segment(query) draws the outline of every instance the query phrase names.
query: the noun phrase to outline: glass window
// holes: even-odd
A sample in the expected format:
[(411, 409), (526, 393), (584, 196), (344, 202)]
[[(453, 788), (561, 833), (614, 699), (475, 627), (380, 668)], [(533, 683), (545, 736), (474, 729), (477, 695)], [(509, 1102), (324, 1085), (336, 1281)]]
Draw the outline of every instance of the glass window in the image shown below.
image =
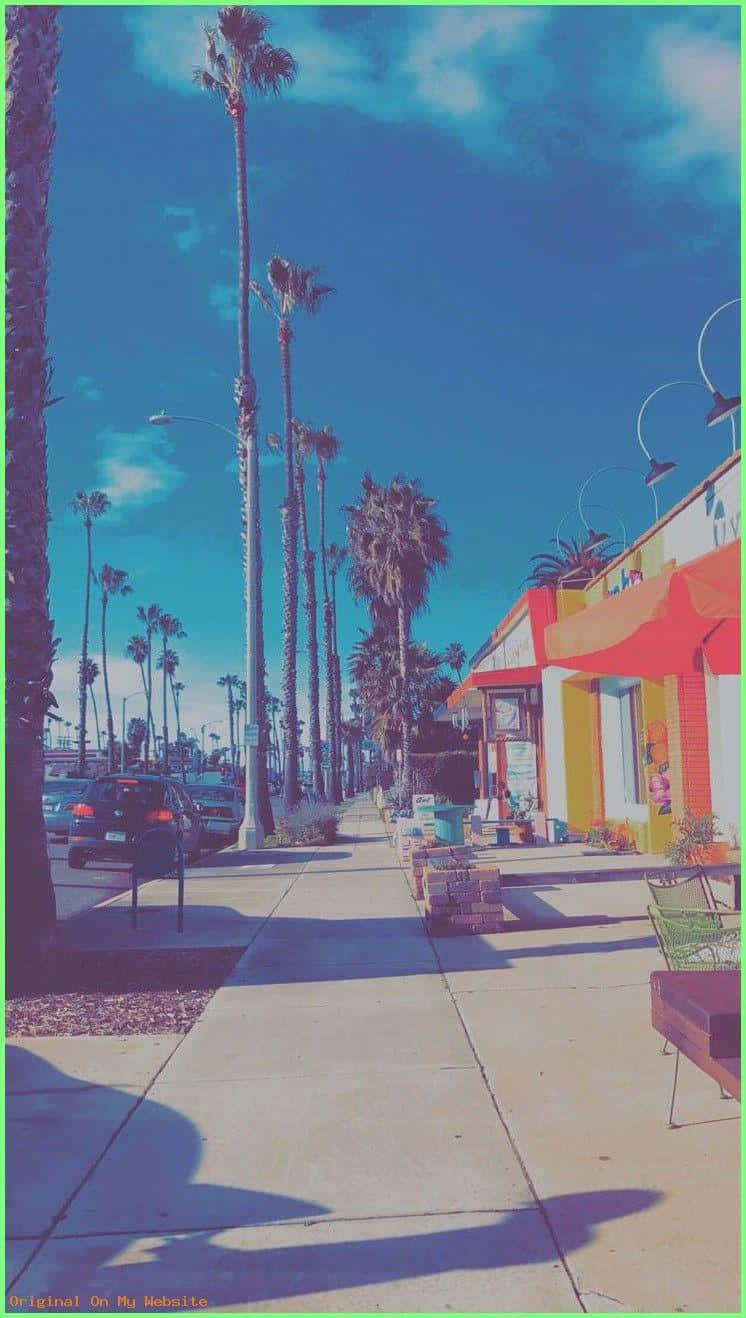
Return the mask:
[(155, 781), (120, 778), (115, 780), (109, 779), (99, 779), (92, 784), (87, 794), (88, 801), (115, 804), (124, 804), (136, 802), (153, 806), (159, 806), (163, 800), (163, 785)]
[(625, 802), (629, 804), (644, 804), (642, 761), (640, 686), (636, 684), (621, 692), (619, 698), (624, 795)]

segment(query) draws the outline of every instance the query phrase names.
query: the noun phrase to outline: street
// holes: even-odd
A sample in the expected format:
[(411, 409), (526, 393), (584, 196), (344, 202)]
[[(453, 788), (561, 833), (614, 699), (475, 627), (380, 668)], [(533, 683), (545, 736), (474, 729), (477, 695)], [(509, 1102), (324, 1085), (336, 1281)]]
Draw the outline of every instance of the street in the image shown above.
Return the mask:
[(60, 839), (50, 840), (48, 847), (57, 908), (58, 919), (64, 920), (78, 914), (102, 901), (115, 896), (130, 887), (130, 869), (128, 865), (113, 861), (97, 865), (91, 863), (82, 871), (70, 871), (67, 862), (67, 844)]

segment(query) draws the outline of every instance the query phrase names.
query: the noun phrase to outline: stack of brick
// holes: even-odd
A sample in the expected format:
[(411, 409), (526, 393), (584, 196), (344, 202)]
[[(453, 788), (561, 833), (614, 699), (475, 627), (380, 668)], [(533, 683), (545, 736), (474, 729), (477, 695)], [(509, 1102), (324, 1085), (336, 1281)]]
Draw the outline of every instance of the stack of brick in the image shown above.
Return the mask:
[(425, 871), (423, 884), (427, 931), (437, 935), (500, 932), (503, 926), (500, 875), (498, 868), (478, 868), (454, 859), (450, 868), (435, 868), (428, 866)]
[(423, 881), (426, 867), (431, 858), (438, 860), (447, 859), (464, 859), (470, 856), (472, 849), (467, 846), (449, 846), (438, 844), (434, 846), (423, 843), (421, 839), (412, 839), (420, 845), (413, 846), (410, 852), (408, 873), (412, 892), (416, 900), (424, 900)]

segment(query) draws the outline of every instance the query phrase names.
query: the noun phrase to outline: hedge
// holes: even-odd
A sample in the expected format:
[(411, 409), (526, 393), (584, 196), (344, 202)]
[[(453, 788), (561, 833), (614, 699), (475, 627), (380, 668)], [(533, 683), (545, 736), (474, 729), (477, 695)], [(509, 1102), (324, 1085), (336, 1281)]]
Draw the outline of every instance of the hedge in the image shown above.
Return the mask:
[(413, 789), (415, 793), (433, 793), (440, 802), (449, 801), (455, 804), (471, 804), (475, 798), (474, 774), (478, 767), (477, 756), (472, 752), (459, 750), (433, 753), (415, 753), (411, 755), (413, 774)]

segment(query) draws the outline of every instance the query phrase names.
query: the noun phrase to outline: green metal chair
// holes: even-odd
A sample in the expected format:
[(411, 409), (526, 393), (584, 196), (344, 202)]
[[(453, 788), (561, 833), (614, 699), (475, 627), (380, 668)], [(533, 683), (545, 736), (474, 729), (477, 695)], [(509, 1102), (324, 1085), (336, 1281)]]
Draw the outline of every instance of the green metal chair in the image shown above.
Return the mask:
[(663, 909), (657, 905), (649, 905), (647, 910), (668, 969), (679, 971), (702, 971), (740, 968), (741, 960), (740, 929), (740, 912), (722, 912), (715, 910), (689, 909)]
[(732, 909), (715, 897), (708, 879), (704, 872), (699, 872), (693, 875), (671, 875), (660, 878), (646, 872), (645, 878), (651, 895), (657, 907), (663, 910), (686, 910), (712, 912)]

